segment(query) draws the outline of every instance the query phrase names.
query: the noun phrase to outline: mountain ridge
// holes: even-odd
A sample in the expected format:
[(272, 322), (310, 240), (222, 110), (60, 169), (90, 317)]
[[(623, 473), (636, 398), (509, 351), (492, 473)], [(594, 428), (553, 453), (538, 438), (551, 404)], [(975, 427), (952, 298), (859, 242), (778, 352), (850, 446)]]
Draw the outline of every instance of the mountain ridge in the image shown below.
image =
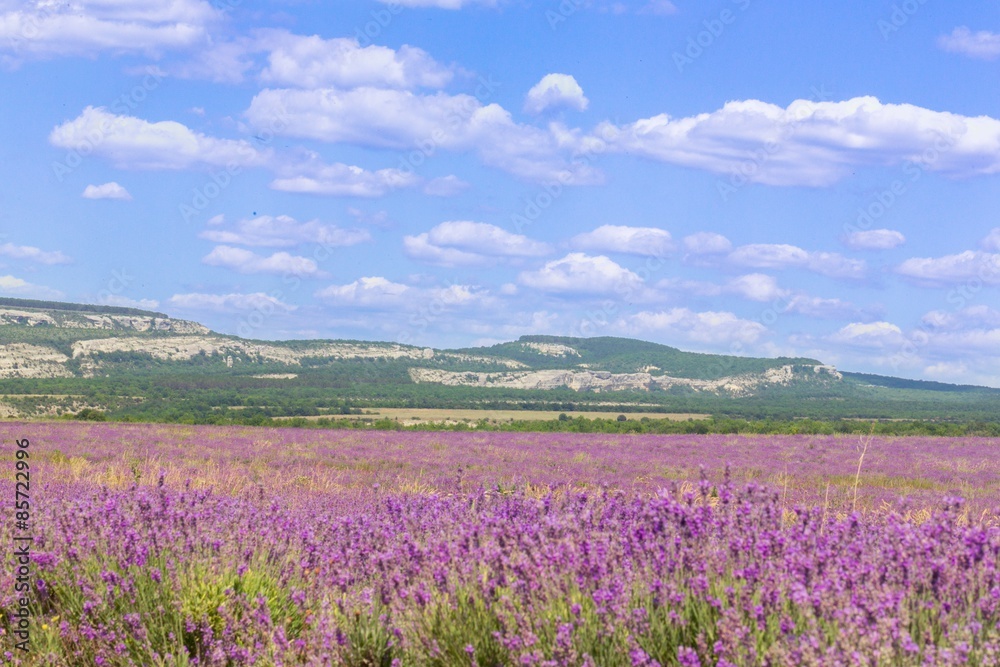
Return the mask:
[(508, 405), (520, 409), (582, 409), (613, 397), (623, 410), (648, 411), (651, 404), (669, 412), (756, 416), (780, 415), (846, 418), (896, 418), (902, 414), (923, 418), (990, 418), (999, 412), (1000, 389), (945, 384), (842, 371), (817, 359), (801, 357), (762, 358), (687, 352), (668, 345), (627, 338), (530, 335), (492, 346), (438, 349), (389, 342), (330, 339), (275, 341), (248, 339), (217, 333), (198, 323), (139, 309), (109, 310), (97, 305), (0, 300), (0, 415), (46, 415), (91, 408), (130, 418), (151, 414), (200, 415), (199, 420), (232, 409), (253, 409), (272, 415), (320, 415), (329, 410), (356, 410), (359, 406), (477, 408)]

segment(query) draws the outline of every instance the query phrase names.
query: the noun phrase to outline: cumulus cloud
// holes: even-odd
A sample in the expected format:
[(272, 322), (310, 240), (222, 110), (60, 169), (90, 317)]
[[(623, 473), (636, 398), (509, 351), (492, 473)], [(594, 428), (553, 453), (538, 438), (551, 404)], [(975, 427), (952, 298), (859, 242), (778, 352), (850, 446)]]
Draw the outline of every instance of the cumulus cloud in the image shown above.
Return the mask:
[(694, 234), (686, 236), (683, 240), (684, 249), (689, 253), (695, 255), (707, 255), (728, 253), (732, 248), (732, 243), (724, 236), (720, 234), (711, 232), (699, 232)]
[(121, 307), (136, 308), (148, 310), (152, 310), (159, 307), (159, 301), (151, 299), (133, 299), (117, 294), (109, 294), (100, 299), (100, 304)]
[(7, 2), (0, 6), (0, 50), (9, 52), (8, 60), (15, 62), (22, 60), (63, 56), (90, 56), (101, 52), (122, 53), (140, 53), (156, 56), (165, 51), (189, 49), (207, 40), (208, 29), (221, 15), (206, 0), (174, 0), (170, 2), (153, 2), (149, 0), (122, 0), (114, 2), (103, 0), (80, 0), (70, 3), (55, 3), (44, 0), (30, 0), (16, 3)]
[(488, 302), (490, 297), (488, 292), (476, 286), (457, 284), (451, 284), (444, 287), (417, 287), (391, 281), (381, 276), (361, 277), (351, 283), (340, 285), (331, 285), (316, 292), (317, 297), (332, 305), (373, 309), (397, 309), (409, 312), (426, 306), (433, 303), (436, 310), (481, 305)]
[(131, 116), (113, 114), (102, 107), (87, 106), (78, 117), (54, 128), (48, 139), (53, 146), (95, 154), (107, 158), (118, 168), (159, 169), (183, 169), (203, 166), (226, 167), (233, 166), (258, 166), (267, 163), (271, 156), (271, 150), (258, 150), (248, 141), (213, 138), (193, 131), (183, 124), (173, 121), (150, 122)]
[(986, 237), (981, 241), (980, 245), (983, 250), (995, 252), (1000, 252), (1000, 227), (992, 229)]
[(290, 305), (277, 298), (261, 292), (247, 294), (243, 293), (215, 294), (197, 293), (175, 294), (168, 299), (169, 305), (182, 310), (204, 311), (220, 313), (235, 313), (247, 311), (261, 311), (265, 312), (273, 310), (290, 311), (296, 310), (296, 306)]
[(448, 266), (489, 264), (492, 258), (519, 258), (543, 256), (551, 251), (547, 244), (530, 239), (524, 235), (514, 234), (494, 225), (470, 221), (448, 221), (437, 225), (428, 232), (415, 236), (404, 236), (404, 251), (412, 258)]
[(992, 285), (1000, 284), (1000, 253), (970, 251), (933, 258), (910, 258), (895, 268), (895, 272), (914, 284), (925, 286), (938, 287), (970, 281), (981, 281), (985, 284)]
[(654, 334), (663, 340), (691, 343), (701, 346), (715, 346), (725, 343), (738, 343), (747, 345), (756, 343), (766, 334), (767, 328), (760, 323), (740, 318), (731, 312), (719, 311), (696, 312), (686, 308), (675, 308), (662, 311), (643, 311), (622, 319), (616, 324), (619, 330), (628, 335), (645, 335)]
[(660, 228), (619, 226), (615, 225), (604, 225), (592, 231), (578, 235), (571, 239), (570, 244), (574, 249), (597, 252), (616, 252), (644, 256), (665, 257), (674, 249), (670, 233)]
[(877, 308), (862, 309), (850, 302), (837, 298), (825, 298), (801, 294), (797, 294), (788, 299), (784, 312), (798, 314), (809, 317), (827, 319), (873, 318), (877, 316), (881, 309)]
[(875, 230), (859, 231), (849, 234), (844, 240), (845, 244), (853, 249), (860, 250), (885, 250), (897, 247), (905, 243), (905, 237), (900, 231), (885, 229), (877, 229)]
[(402, 305), (404, 300), (412, 289), (404, 284), (392, 282), (383, 277), (373, 276), (371, 277), (362, 277), (349, 284), (329, 286), (316, 292), (316, 296), (332, 304), (366, 307), (382, 307)]
[(71, 261), (69, 257), (60, 251), (44, 251), (36, 247), (30, 246), (19, 246), (8, 242), (0, 245), (0, 256), (8, 257), (13, 259), (24, 260), (40, 264), (48, 265), (65, 264)]
[(649, 0), (644, 6), (639, 9), (638, 13), (646, 15), (666, 16), (676, 14), (678, 10), (675, 4), (669, 0)]
[(404, 253), (410, 258), (428, 263), (446, 267), (469, 266), (485, 266), (493, 263), (494, 259), (475, 253), (468, 252), (454, 248), (437, 246), (430, 241), (428, 232), (413, 236), (404, 236), (403, 241)]
[(293, 165), (283, 168), (284, 175), (273, 180), (270, 184), (271, 188), (279, 191), (334, 196), (347, 196), (371, 198), (384, 196), (392, 191), (417, 185), (421, 181), (414, 173), (395, 169), (383, 169), (372, 172), (356, 166), (339, 163), (326, 165), (312, 162), (300, 165)]
[(522, 272), (517, 279), (521, 285), (534, 288), (545, 292), (575, 294), (609, 294), (626, 292), (641, 288), (642, 280), (637, 274), (621, 266), (605, 256), (590, 256), (583, 253), (571, 253), (562, 258), (547, 263), (539, 270)]
[(963, 26), (954, 29), (950, 34), (939, 37), (938, 42), (939, 46), (946, 51), (957, 53), (974, 58), (986, 60), (992, 60), (1000, 57), (1000, 33), (985, 31), (972, 32), (968, 27)]
[(83, 198), (94, 199), (105, 199), (132, 200), (132, 197), (127, 190), (116, 182), (111, 182), (100, 185), (88, 185), (82, 194)]
[(774, 301), (789, 295), (789, 290), (780, 288), (774, 277), (758, 273), (754, 273), (738, 277), (728, 283), (726, 290), (750, 300), (760, 302)]
[(568, 108), (578, 111), (585, 111), (590, 102), (585, 96), (581, 87), (572, 75), (556, 73), (552, 73), (544, 76), (527, 94), (524, 108), (526, 112), (533, 114), (539, 114), (552, 109)]
[(720, 110), (679, 119), (662, 114), (621, 126), (607, 123), (598, 126), (592, 138), (605, 142), (606, 149), (721, 174), (741, 175), (748, 162), (756, 167), (748, 180), (778, 186), (827, 186), (850, 174), (858, 166), (891, 166), (913, 161), (927, 170), (960, 177), (1000, 173), (1000, 120), (986, 116), (972, 117), (935, 111), (908, 104), (885, 104), (873, 97), (860, 97), (840, 102), (795, 101), (786, 108), (757, 100), (727, 102)]
[(829, 277), (858, 279), (864, 277), (867, 271), (866, 262), (846, 258), (836, 253), (807, 251), (801, 248), (786, 244), (750, 244), (736, 248), (728, 254), (727, 261), (733, 265), (743, 267), (780, 269), (795, 268), (805, 269)]
[(456, 10), (472, 6), (480, 6), (493, 8), (498, 6), (502, 0), (377, 0), (385, 4), (390, 4), (410, 8), (435, 8), (451, 10)]
[(319, 270), (315, 261), (304, 257), (292, 255), (286, 252), (279, 252), (265, 257), (248, 250), (224, 245), (217, 246), (202, 260), (204, 264), (230, 269), (245, 274), (262, 273), (311, 277), (319, 277), (326, 274)]
[(925, 329), (939, 331), (955, 331), (973, 328), (1000, 328), (1000, 311), (983, 304), (979, 304), (950, 311), (933, 310), (926, 313), (921, 319), (922, 324)]
[(440, 88), (448, 84), (454, 75), (452, 69), (439, 64), (422, 49), (405, 45), (396, 50), (383, 46), (373, 45), (361, 47), (356, 38), (324, 39), (318, 36), (297, 36), (284, 31), (267, 31), (261, 39), (263, 47), (269, 50), (267, 58), (268, 64), (261, 73), (261, 79), (268, 84), (311, 89), (332, 87), (341, 88), (354, 88), (364, 86), (407, 89), (421, 87)]
[(31, 283), (11, 275), (0, 276), (0, 293), (5, 295), (14, 297), (53, 300), (63, 299), (65, 295), (63, 292), (44, 286)]
[(508, 111), (497, 104), (484, 105), (472, 95), (420, 94), (407, 90), (361, 87), (349, 90), (323, 88), (306, 90), (290, 89), (264, 89), (254, 97), (245, 115), (255, 127), (268, 127), (276, 117), (283, 120), (279, 132), (284, 135), (321, 141), (412, 152), (414, 159), (421, 159), (440, 151), (462, 152), (475, 151), (483, 163), (529, 180), (558, 181), (564, 185), (601, 183), (602, 175), (586, 160), (570, 160), (581, 141), (577, 133), (553, 127), (545, 130), (515, 122)]
[(457, 195), (471, 187), (470, 184), (453, 175), (436, 178), (427, 182), (423, 190), (425, 194), (438, 197), (449, 197)]
[(240, 220), (229, 229), (219, 229), (222, 220), (208, 221), (213, 228), (202, 232), (199, 237), (217, 243), (269, 247), (290, 247), (310, 243), (321, 245), (327, 247), (341, 247), (355, 245), (372, 239), (370, 233), (362, 229), (344, 229), (315, 220), (300, 222), (289, 216), (283, 215), (276, 216), (262, 215), (258, 217)]
[(836, 343), (850, 346), (872, 348), (900, 347), (906, 343), (906, 339), (900, 327), (891, 323), (882, 321), (868, 323), (856, 322), (846, 325), (836, 332), (827, 337), (829, 341)]

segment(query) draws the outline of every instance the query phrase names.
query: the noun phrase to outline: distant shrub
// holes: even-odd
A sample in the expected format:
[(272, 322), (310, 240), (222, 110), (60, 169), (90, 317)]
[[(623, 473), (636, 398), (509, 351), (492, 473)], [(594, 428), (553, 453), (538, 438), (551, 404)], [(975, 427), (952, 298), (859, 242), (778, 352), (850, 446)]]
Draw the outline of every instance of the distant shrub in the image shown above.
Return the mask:
[(107, 417), (104, 412), (90, 408), (84, 408), (75, 414), (74, 418), (77, 420), (102, 422), (107, 421)]

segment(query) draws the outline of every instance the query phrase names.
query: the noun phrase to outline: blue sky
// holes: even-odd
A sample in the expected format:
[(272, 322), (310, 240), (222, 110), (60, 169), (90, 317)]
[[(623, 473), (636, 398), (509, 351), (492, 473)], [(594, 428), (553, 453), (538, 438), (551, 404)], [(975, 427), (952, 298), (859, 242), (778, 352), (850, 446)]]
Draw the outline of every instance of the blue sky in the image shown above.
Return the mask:
[(0, 2), (0, 180), (0, 294), (144, 307), (203, 322), (217, 331), (264, 339), (359, 338), (445, 347), (490, 344), (528, 334), (630, 336), (699, 351), (767, 356), (811, 356), (850, 370), (1000, 387), (1000, 87), (1000, 6), (995, 3), (879, 2), (808, 5), (786, 1), (429, 0), (310, 2), (96, 0)]

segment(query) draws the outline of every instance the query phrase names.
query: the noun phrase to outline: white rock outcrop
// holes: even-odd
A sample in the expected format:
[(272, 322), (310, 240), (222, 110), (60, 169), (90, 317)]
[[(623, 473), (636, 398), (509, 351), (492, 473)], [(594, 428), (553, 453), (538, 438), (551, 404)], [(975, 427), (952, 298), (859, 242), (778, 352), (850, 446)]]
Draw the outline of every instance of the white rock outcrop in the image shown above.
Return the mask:
[(497, 387), (520, 389), (542, 389), (567, 388), (577, 391), (603, 392), (607, 391), (669, 389), (673, 387), (685, 387), (695, 391), (729, 395), (736, 397), (753, 395), (756, 390), (765, 386), (788, 385), (797, 379), (793, 366), (786, 365), (766, 370), (762, 373), (751, 373), (725, 377), (713, 380), (703, 380), (665, 376), (653, 376), (646, 372), (632, 373), (613, 373), (605, 371), (580, 370), (576, 371), (555, 370), (501, 372), (460, 372), (422, 368), (412, 368), (409, 372), (411, 379), (418, 383), (425, 382), (456, 386)]
[(54, 349), (42, 346), (20, 343), (13, 343), (0, 346), (0, 378), (42, 378), (71, 377), (72, 374), (65, 364), (70, 359), (66, 355)]

